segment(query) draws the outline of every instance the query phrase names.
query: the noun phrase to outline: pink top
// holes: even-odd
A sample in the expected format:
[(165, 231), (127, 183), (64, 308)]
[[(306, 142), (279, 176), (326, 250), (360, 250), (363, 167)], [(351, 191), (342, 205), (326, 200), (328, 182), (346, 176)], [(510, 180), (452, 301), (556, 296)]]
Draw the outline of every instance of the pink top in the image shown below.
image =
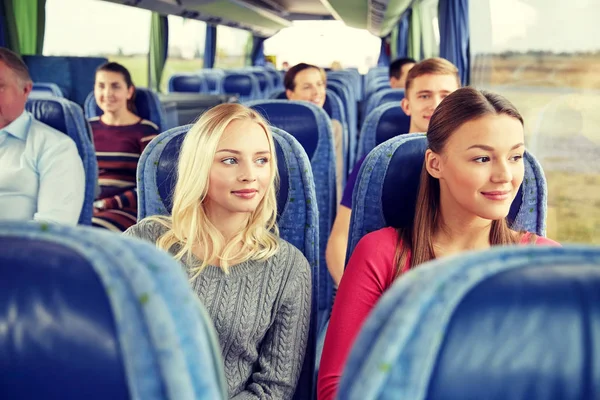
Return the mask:
[[(396, 272), (395, 257), (398, 240), (398, 234), (394, 228), (388, 227), (365, 235), (356, 246), (346, 268), (338, 290), (325, 340), (318, 377), (318, 400), (329, 400), (335, 397), (346, 360), (350, 352), (353, 343), (370, 311), (374, 308), (378, 300), (394, 281)], [(534, 244), (543, 245), (560, 246), (557, 242), (539, 236)], [(531, 233), (526, 233), (521, 240), (520, 244), (529, 244)]]

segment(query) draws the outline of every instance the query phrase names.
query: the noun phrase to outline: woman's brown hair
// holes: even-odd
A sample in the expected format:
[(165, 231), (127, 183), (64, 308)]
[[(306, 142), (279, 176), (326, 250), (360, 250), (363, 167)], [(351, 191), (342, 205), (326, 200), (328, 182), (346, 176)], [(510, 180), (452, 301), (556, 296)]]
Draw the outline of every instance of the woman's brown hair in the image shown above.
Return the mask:
[[(466, 87), (457, 90), (448, 96), (441, 102), (432, 115), (427, 133), (428, 148), (439, 155), (443, 150), (448, 140), (457, 129), (465, 123), (489, 115), (506, 115), (519, 120), (523, 125), (523, 118), (513, 104), (503, 97), (497, 94)], [(440, 187), (439, 180), (431, 176), (427, 170), (424, 162), (421, 173), (415, 215), (411, 226), (404, 227), (397, 230), (400, 244), (396, 253), (397, 266), (396, 277), (401, 274), (410, 254), (409, 269), (436, 258), (432, 239), (440, 223)], [(492, 221), (489, 239), (491, 245), (515, 244), (518, 240), (511, 231), (505, 218)]]

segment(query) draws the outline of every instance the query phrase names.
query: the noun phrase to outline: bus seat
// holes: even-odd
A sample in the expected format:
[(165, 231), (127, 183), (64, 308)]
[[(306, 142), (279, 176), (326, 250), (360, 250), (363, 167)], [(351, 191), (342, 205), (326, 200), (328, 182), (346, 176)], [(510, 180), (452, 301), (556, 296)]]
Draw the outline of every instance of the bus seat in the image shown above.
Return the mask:
[(276, 99), (287, 100), (287, 96), (285, 90), (281, 90), (283, 91), (273, 91), (270, 96), (270, 99)]
[(391, 88), (378, 91), (371, 96), (368, 101), (365, 110), (365, 115), (366, 117), (376, 108), (381, 105), (390, 102), (394, 102), (397, 106), (404, 98), (404, 89), (394, 89)]
[(334, 92), (341, 99), (346, 111), (348, 129), (349, 165), (354, 165), (356, 158), (355, 158), (357, 146), (358, 132), (358, 112), (356, 100), (349, 88), (336, 81), (331, 81), (327, 83), (327, 88)]
[(397, 280), (378, 303), (365, 322), (355, 342), (342, 377), (338, 394), (340, 399), (381, 399), (386, 398), (439, 400), (446, 399), (576, 400), (598, 398), (600, 391), (600, 377), (597, 366), (600, 354), (600, 248), (588, 246), (552, 247), (540, 246), (511, 246), (470, 253), (457, 257), (436, 260), (423, 265)]
[(71, 227), (48, 224), (7, 222), (0, 224), (0, 317), (4, 324), (0, 332), (0, 392), (3, 398), (20, 399), (56, 398), (65, 399), (226, 399), (226, 384), (216, 334), (208, 315), (190, 287), (185, 273), (169, 255), (148, 243), (90, 227)]
[(223, 79), (222, 85), (223, 87), (223, 93), (228, 94), (237, 94), (240, 102), (245, 101), (260, 99), (262, 95), (260, 88), (258, 79), (253, 74), (244, 72), (245, 73), (236, 73), (228, 72)]
[(54, 83), (44, 82), (34, 82), (31, 93), (30, 92), (29, 98), (40, 98), (55, 97), (64, 98), (62, 91), (58, 85)]
[(168, 93), (177, 92), (206, 93), (208, 93), (208, 89), (204, 78), (197, 74), (184, 73), (180, 73), (171, 75), (168, 82)]
[[(135, 100), (135, 106), (137, 115), (154, 123), (159, 127), (159, 132), (165, 130), (167, 125), (165, 112), (156, 93), (149, 89), (138, 87), (136, 87)], [(102, 115), (103, 113), (96, 103), (96, 102), (93, 90), (87, 97), (84, 107), (86, 117), (90, 118)]]
[(343, 128), (344, 170), (345, 171), (343, 185), (346, 186), (345, 178), (348, 173), (349, 163), (349, 137), (346, 111), (340, 98), (337, 94), (330, 89), (326, 89), (326, 96), (323, 108), (332, 119), (339, 121)]
[[(364, 162), (359, 173), (353, 195), (353, 208), (347, 254), (348, 259), (359, 240), (367, 233), (389, 226), (397, 228), (407, 226), (414, 216), (419, 181), (427, 143), (426, 135), (419, 133), (413, 133), (395, 137), (381, 144), (369, 153)], [(547, 191), (546, 180), (540, 165), (531, 153), (526, 152), (524, 158), (525, 175), (523, 182), (509, 212), (508, 219), (512, 228), (516, 230), (526, 230), (544, 236), (546, 227)]]
[(331, 308), (333, 296), (333, 281), (326, 267), (325, 252), (327, 242), (335, 216), (336, 206), (336, 182), (334, 145), (330, 120), (327, 114), (322, 108), (305, 101), (275, 100), (263, 100), (246, 103), (251, 107), (262, 114), (272, 125), (284, 130), (294, 136), (305, 150), (310, 160), (316, 191), (319, 216), (319, 296), (318, 300), (320, 315), (318, 329), (322, 327), (325, 322), (325, 316)]
[(74, 141), (76, 145), (83, 164), (85, 175), (85, 190), (84, 201), (78, 223), (82, 225), (90, 225), (93, 213), (93, 203), (95, 198), (98, 172), (97, 160), (93, 143), (91, 129), (83, 114), (81, 107), (75, 103), (63, 98), (55, 97), (50, 98), (39, 99), (31, 98), (26, 101), (26, 110), (30, 112), (35, 119), (53, 128), (66, 134)]
[(379, 105), (366, 117), (362, 127), (358, 142), (357, 158), (360, 159), (378, 145), (393, 137), (403, 134), (408, 133), (410, 129), (410, 116), (406, 115), (398, 102), (390, 102)]
[[(312, 376), (315, 359), (317, 316), (317, 297), (319, 292), (318, 247), (318, 210), (313, 177), (308, 157), (297, 140), (281, 129), (271, 127), (275, 143), (280, 182), (280, 188), (277, 194), (278, 224), (281, 237), (302, 251), (312, 268), (312, 302), (311, 325), (307, 350), (303, 368), (296, 394), (296, 399), (308, 399), (312, 389), (313, 376)], [(186, 134), (193, 125), (186, 125), (169, 130), (150, 142), (140, 158), (138, 169), (138, 199), (139, 203), (138, 214), (140, 219), (153, 215), (169, 215), (172, 207), (172, 195), (175, 185), (176, 169), (180, 147)]]
[(209, 94), (219, 94), (223, 93), (222, 90), (222, 83), (225, 73), (223, 70), (215, 69), (202, 69), (198, 71), (198, 72), (201, 77), (203, 77)]

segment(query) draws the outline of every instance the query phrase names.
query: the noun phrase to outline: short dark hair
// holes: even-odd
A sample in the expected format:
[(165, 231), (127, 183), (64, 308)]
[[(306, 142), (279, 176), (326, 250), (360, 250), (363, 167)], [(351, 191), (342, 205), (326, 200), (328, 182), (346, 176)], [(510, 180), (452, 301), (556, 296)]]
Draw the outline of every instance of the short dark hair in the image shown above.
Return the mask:
[(25, 83), (32, 82), (28, 69), (26, 65), (18, 54), (4, 47), (0, 47), (0, 61), (6, 64), (6, 66), (10, 69)]
[(326, 81), (326, 77), (325, 73), (323, 69), (317, 66), (310, 64), (304, 63), (300, 63), (288, 69), (284, 77), (284, 87), (286, 90), (295, 91), (295, 78), (298, 73), (304, 70), (309, 69), (317, 69), (321, 74), (324, 82)]
[(416, 61), (412, 58), (400, 58), (395, 60), (390, 64), (389, 69), (389, 78), (393, 77), (397, 79), (400, 79), (401, 75), (402, 67), (407, 64), (416, 64)]
[(131, 98), (127, 103), (127, 108), (135, 114), (137, 111), (135, 105), (136, 90), (132, 80), (131, 75), (127, 68), (120, 64), (116, 62), (106, 62), (98, 67), (96, 70), (96, 73), (103, 71), (118, 73), (122, 75), (126, 84), (127, 88), (134, 87), (134, 92)]

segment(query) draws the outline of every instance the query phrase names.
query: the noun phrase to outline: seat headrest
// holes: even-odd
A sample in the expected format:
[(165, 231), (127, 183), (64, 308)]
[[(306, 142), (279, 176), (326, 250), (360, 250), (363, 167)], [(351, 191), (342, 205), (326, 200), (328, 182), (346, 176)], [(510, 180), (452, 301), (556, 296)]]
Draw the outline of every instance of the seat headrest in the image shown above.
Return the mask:
[(302, 101), (276, 100), (258, 100), (245, 103), (262, 114), (270, 124), (286, 131), (294, 136), (300, 143), (311, 160), (316, 150), (319, 139), (319, 134), (329, 123), (329, 118), (324, 110), (308, 102)]
[(378, 398), (385, 393), (393, 393), (396, 398), (424, 399), (512, 399), (518, 400), (559, 399), (572, 400), (596, 398), (600, 387), (600, 375), (596, 366), (600, 353), (600, 249), (586, 246), (558, 247), (512, 246), (465, 254), (459, 257), (440, 259), (423, 265), (398, 279), (376, 306), (363, 326), (346, 365), (339, 392), (339, 398)]
[(244, 74), (227, 74), (223, 79), (223, 93), (235, 93), (241, 96), (251, 96), (255, 95), (254, 90), (254, 86), (253, 79), (250, 75)]
[[(135, 100), (134, 102), (136, 110), (136, 114), (140, 117), (150, 121), (157, 125), (159, 127), (159, 131), (164, 129), (167, 124), (165, 112), (157, 95), (151, 90), (146, 88), (136, 87)], [(93, 92), (91, 92), (86, 99), (84, 108), (86, 116), (89, 118), (102, 115), (103, 111), (98, 106)]]
[[(387, 141), (375, 148), (366, 158), (359, 173), (353, 196), (353, 204), (361, 205), (354, 208), (348, 250), (349, 256), (358, 242), (366, 233), (389, 226), (398, 228), (407, 226), (413, 220), (421, 172), (427, 147), (427, 140), (424, 134), (416, 133), (398, 136)], [(511, 207), (507, 218), (513, 229), (530, 231), (541, 235), (545, 234), (546, 196), (546, 181), (540, 166), (531, 153), (526, 152), (524, 157), (525, 175), (523, 182)]]
[(42, 82), (34, 82), (30, 96), (34, 97), (38, 96), (43, 97), (41, 96), (60, 97), (64, 97), (62, 91), (58, 85), (54, 83)]
[(204, 90), (204, 85), (202, 77), (198, 75), (188, 74), (176, 74), (171, 76), (169, 80), (169, 92), (186, 92), (199, 93)]
[(151, 244), (94, 228), (71, 227), (32, 223), (1, 223), (0, 229), (0, 320), (6, 322), (0, 332), (0, 391), (5, 398), (126, 399), (135, 397), (160, 399), (173, 397), (182, 398), (221, 398), (224, 394), (218, 346), (211, 342), (215, 333), (206, 312), (189, 286), (185, 273), (169, 255), (158, 250)]
[(410, 130), (410, 117), (406, 115), (398, 103), (392, 102), (382, 104), (369, 113), (363, 124), (359, 141), (358, 157), (361, 158), (367, 154), (378, 145), (396, 136), (408, 133)]

